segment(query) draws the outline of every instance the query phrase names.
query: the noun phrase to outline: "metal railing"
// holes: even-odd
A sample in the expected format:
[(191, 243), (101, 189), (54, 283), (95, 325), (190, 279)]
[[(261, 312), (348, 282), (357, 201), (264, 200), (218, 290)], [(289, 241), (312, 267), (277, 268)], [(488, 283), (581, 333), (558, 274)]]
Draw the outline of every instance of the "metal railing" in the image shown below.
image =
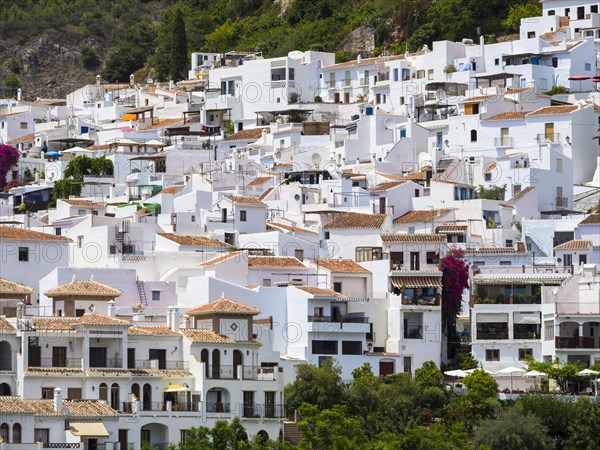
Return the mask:
[(588, 337), (555, 337), (555, 347), (561, 349), (592, 349), (600, 347), (600, 338)]
[(185, 370), (189, 369), (189, 362), (185, 361), (178, 361), (146, 360), (141, 360), (135, 359), (135, 369), (149, 369), (172, 370)]
[(324, 316), (312, 315), (308, 315), (308, 322), (315, 322), (338, 323), (362, 323), (366, 324), (369, 323), (369, 318), (364, 316), (347, 316), (345, 315), (341, 317)]
[(38, 361), (30, 361), (29, 367), (39, 367), (46, 368), (51, 367), (74, 368), (82, 368), (82, 358), (42, 358)]
[(230, 413), (230, 403), (214, 402), (207, 402), (206, 405), (206, 412), (209, 413)]
[(513, 147), (514, 145), (514, 139), (511, 137), (504, 136), (506, 137), (494, 138), (494, 143), (495, 147)]
[(560, 133), (540, 133), (542, 134), (538, 134), (536, 139), (538, 143), (560, 143), (561, 136)]
[(404, 328), (404, 339), (422, 339), (422, 326), (409, 326)]
[(271, 381), (275, 379), (275, 374), (276, 368), (272, 367), (245, 366), (241, 365), (236, 366), (230, 365), (222, 365), (218, 366), (212, 365), (207, 368), (206, 373), (208, 379), (239, 380), (241, 379), (246, 380), (260, 380)]
[(122, 358), (106, 358), (105, 360), (97, 359), (90, 359), (89, 366), (91, 368), (122, 368)]
[(478, 340), (508, 340), (508, 330), (500, 332), (491, 332), (477, 331), (476, 335)]
[(568, 197), (556, 197), (556, 199), (555, 206), (558, 208), (567, 208), (568, 206)]

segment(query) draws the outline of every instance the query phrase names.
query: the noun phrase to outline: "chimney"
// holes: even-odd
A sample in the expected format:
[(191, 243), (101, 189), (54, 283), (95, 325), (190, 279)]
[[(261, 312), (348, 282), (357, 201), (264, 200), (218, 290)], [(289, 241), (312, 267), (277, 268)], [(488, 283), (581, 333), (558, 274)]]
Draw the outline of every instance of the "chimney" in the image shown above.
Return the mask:
[(58, 412), (62, 410), (63, 399), (62, 396), (62, 391), (59, 387), (55, 388), (53, 393), (54, 397), (54, 410)]
[(179, 329), (179, 308), (176, 306), (169, 306), (167, 310), (167, 324), (170, 329), (174, 332), (177, 332)]
[(357, 56), (356, 62), (358, 63), (356, 64), (361, 64), (362, 62), (362, 55), (359, 53)]
[(20, 88), (18, 88), (17, 93), (17, 101), (19, 101), (20, 102), (22, 98), (22, 89)]
[(110, 300), (108, 303), (108, 313), (107, 313), (109, 317), (115, 317), (116, 315), (116, 303), (114, 300)]
[(144, 321), (145, 316), (144, 313), (144, 309), (142, 308), (134, 308), (132, 312), (132, 321), (135, 322), (140, 322)]

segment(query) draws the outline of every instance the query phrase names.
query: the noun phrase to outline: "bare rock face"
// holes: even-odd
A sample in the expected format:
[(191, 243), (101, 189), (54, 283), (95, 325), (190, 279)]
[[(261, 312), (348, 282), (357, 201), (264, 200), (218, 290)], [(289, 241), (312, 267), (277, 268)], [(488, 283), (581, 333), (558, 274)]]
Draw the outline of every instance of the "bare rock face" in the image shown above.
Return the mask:
[(280, 7), (281, 15), (285, 15), (287, 12), (291, 4), (292, 0), (275, 0), (274, 3)]
[(373, 29), (366, 27), (359, 27), (349, 34), (340, 45), (340, 50), (353, 53), (366, 52), (372, 52), (375, 46), (375, 34)]

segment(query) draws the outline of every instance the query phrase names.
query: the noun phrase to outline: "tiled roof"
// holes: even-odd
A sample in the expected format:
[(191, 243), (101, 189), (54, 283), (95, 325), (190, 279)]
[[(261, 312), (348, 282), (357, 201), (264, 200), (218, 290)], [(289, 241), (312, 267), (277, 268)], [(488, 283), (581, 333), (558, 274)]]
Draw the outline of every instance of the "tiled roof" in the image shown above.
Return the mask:
[(85, 372), (80, 368), (73, 368), (51, 367), (44, 368), (26, 368), (26, 376), (72, 376), (81, 377), (85, 376)]
[(527, 114), (527, 117), (539, 116), (558, 115), (565, 115), (569, 114), (578, 109), (578, 105), (565, 105), (561, 106), (552, 106), (544, 107), (534, 111)]
[(45, 241), (49, 241), (72, 242), (72, 240), (66, 237), (34, 231), (28, 230), (7, 226), (0, 226), (0, 240), (4, 239), (7, 240), (26, 240)]
[(256, 268), (298, 268), (302, 269), (307, 268), (301, 261), (294, 257), (272, 256), (248, 256), (248, 266)]
[(496, 121), (517, 120), (524, 120), (528, 113), (526, 112), (503, 112), (505, 113), (498, 114), (493, 116), (486, 119), (483, 119), (482, 122)]
[(334, 291), (335, 290), (314, 287), (306, 286), (294, 286), (298, 289), (308, 293), (314, 296), (333, 297), (340, 298), (345, 297), (339, 293)]
[(394, 219), (394, 224), (403, 223), (411, 223), (430, 222), (436, 219), (444, 216), (448, 214), (454, 210), (451, 208), (439, 208), (441, 209), (425, 210), (414, 210), (406, 213), (398, 218)]
[(555, 250), (585, 250), (589, 249), (592, 245), (592, 240), (587, 240), (580, 239), (576, 240), (572, 240), (559, 245), (553, 248)]
[(255, 315), (260, 314), (260, 310), (251, 306), (240, 303), (236, 301), (224, 298), (220, 298), (207, 304), (188, 310), (186, 314), (195, 316), (202, 315), (227, 314), (228, 315), (234, 314), (235, 315)]
[(33, 327), (38, 331), (62, 331), (71, 330), (71, 325), (76, 324), (80, 318), (76, 317), (61, 317), (43, 316), (38, 317), (33, 317), (32, 319)]
[(261, 176), (255, 178), (246, 185), (246, 187), (254, 187), (261, 186), (273, 179), (273, 176)]
[(272, 187), (267, 188), (263, 194), (258, 197), (260, 201), (261, 201), (265, 200), (270, 193), (274, 190), (274, 187), (270, 186)]
[(30, 403), (24, 400), (19, 397), (13, 396), (0, 396), (0, 413), (5, 414), (34, 413), (34, 409), (28, 405)]
[(423, 171), (415, 172), (403, 175), (390, 174), (386, 173), (379, 173), (381, 176), (390, 180), (397, 181), (420, 180), (424, 180), (426, 177), (426, 173)]
[(409, 234), (391, 233), (381, 234), (381, 238), (383, 242), (396, 243), (445, 243), (447, 239), (444, 235), (438, 234)]
[(561, 22), (561, 25), (557, 30), (544, 33), (539, 36), (540, 39), (547, 40), (551, 40), (555, 38), (557, 36), (568, 30), (568, 27), (564, 26), (563, 27)]
[(524, 243), (517, 243), (517, 247), (489, 247), (469, 248), (465, 249), (465, 253), (470, 254), (510, 254), (525, 253), (527, 252), (526, 247)]
[(0, 295), (14, 295), (17, 297), (28, 295), (32, 295), (33, 289), (27, 286), (2, 278), (0, 278)]
[(113, 416), (117, 416), (118, 412), (110, 407), (105, 402), (88, 400), (76, 401), (72, 401), (64, 400), (62, 406), (62, 410), (57, 412), (54, 408), (54, 400), (28, 400), (27, 402), (34, 410), (36, 415), (43, 416), (61, 416), (66, 415), (82, 417), (92, 417)]
[(246, 129), (239, 131), (228, 136), (224, 139), (225, 141), (248, 140), (256, 140), (262, 137), (262, 131), (265, 130), (269, 133), (271, 129), (268, 127), (262, 127), (256, 128)]
[(461, 100), (460, 103), (462, 103), (477, 102), (491, 99), (495, 99), (499, 97), (499, 95), (495, 94), (491, 94), (489, 95), (483, 95), (471, 97), (468, 97)]
[[(406, 55), (395, 55), (397, 56), (381, 57), (365, 58), (361, 59), (360, 63), (356, 60), (354, 60), (342, 63), (339, 63), (324, 67), (324, 69), (335, 69), (345, 67), (351, 67), (359, 65), (378, 64), (383, 64), (386, 62), (395, 60), (404, 59)], [(420, 53), (417, 52), (412, 55), (416, 55)]]
[(76, 199), (62, 199), (58, 200), (68, 204), (72, 206), (83, 207), (103, 207), (107, 205), (105, 203), (95, 202), (90, 200)]
[(14, 326), (4, 317), (6, 316), (0, 316), (0, 333), (9, 333), (16, 332), (16, 330)]
[(240, 257), (240, 255), (244, 252), (240, 251), (234, 251), (236, 252), (227, 253), (213, 258), (198, 264), (198, 267), (204, 267), (213, 265), (236, 257)]
[(97, 376), (101, 377), (106, 376), (118, 376), (129, 377), (133, 376), (138, 377), (144, 377), (146, 376), (151, 377), (155, 376), (160, 377), (192, 377), (192, 371), (181, 369), (132, 369), (110, 368), (92, 368), (87, 371), (87, 376)]
[(210, 238), (206, 236), (190, 235), (186, 235), (171, 233), (158, 233), (158, 235), (164, 238), (181, 245), (201, 247), (220, 247), (222, 248), (229, 247), (228, 244), (218, 240)]
[(462, 234), (466, 233), (468, 227), (465, 225), (440, 225), (436, 227), (436, 232), (442, 234)]
[(529, 193), (536, 189), (534, 186), (530, 186), (526, 188), (525, 188), (515, 195), (509, 200), (509, 203), (514, 203), (520, 200)]
[(133, 336), (180, 336), (179, 332), (174, 332), (170, 327), (166, 326), (159, 326), (145, 325), (143, 326), (132, 326), (128, 328), (128, 335)]
[(154, 118), (154, 123), (142, 129), (142, 130), (147, 131), (163, 128), (176, 125), (183, 125), (184, 123), (183, 119), (179, 118), (164, 118), (162, 119), (158, 118)]
[(267, 229), (271, 229), (276, 231), (280, 231), (284, 230), (297, 233), (302, 233), (313, 234), (318, 235), (318, 232), (302, 228), (283, 224), (274, 222), (266, 222)]
[(364, 268), (354, 261), (350, 259), (320, 259), (314, 262), (320, 267), (335, 273), (371, 273), (368, 269)]
[(182, 190), (184, 186), (182, 185), (173, 185), (175, 186), (170, 186), (165, 188), (161, 190), (158, 194), (171, 194), (173, 195), (178, 193)]
[(587, 217), (578, 224), (579, 225), (600, 225), (600, 213), (595, 213), (597, 214), (592, 214)]
[(74, 280), (70, 282), (49, 290), (44, 293), (47, 297), (96, 297), (115, 298), (121, 296), (123, 293), (119, 290), (102, 283), (92, 280)]
[(373, 214), (351, 213), (347, 213), (343, 214), (340, 214), (334, 219), (323, 226), (323, 228), (330, 229), (377, 229), (382, 227), (387, 216), (384, 214)]
[(8, 142), (9, 144), (24, 143), (32, 141), (36, 140), (35, 139), (35, 133), (32, 133), (18, 138), (9, 140)]
[(519, 88), (514, 87), (510, 89), (508, 89), (505, 93), (505, 95), (508, 95), (521, 93), (526, 91), (530, 89), (529, 87), (525, 87)]
[(182, 331), (185, 336), (193, 342), (201, 343), (224, 344), (242, 344), (261, 345), (260, 342), (253, 340), (249, 341), (245, 341), (235, 340), (227, 336), (217, 334), (211, 330), (195, 329), (186, 329)]
[(120, 319), (113, 317), (108, 316), (98, 313), (93, 313), (87, 314), (87, 313), (80, 317), (77, 323), (79, 325), (92, 325), (115, 326), (129, 326), (132, 324), (125, 320)]
[(108, 144), (103, 144), (99, 145), (94, 145), (86, 148), (86, 150), (92, 151), (103, 150), (108, 150), (110, 149), (110, 145)]
[(261, 201), (260, 197), (242, 196), (226, 195), (225, 198), (229, 199), (234, 203), (243, 205), (261, 207), (267, 207), (267, 205)]
[(404, 181), (392, 181), (388, 182), (383, 182), (378, 184), (369, 190), (372, 192), (382, 192), (390, 190), (404, 184)]

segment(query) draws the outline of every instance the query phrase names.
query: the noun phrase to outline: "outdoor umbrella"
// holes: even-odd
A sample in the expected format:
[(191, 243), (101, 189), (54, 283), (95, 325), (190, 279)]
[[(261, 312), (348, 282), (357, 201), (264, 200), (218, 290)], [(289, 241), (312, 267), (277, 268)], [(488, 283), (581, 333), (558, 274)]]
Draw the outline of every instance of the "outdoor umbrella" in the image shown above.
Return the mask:
[(536, 370), (532, 370), (523, 374), (523, 376), (529, 378), (533, 378), (534, 380), (534, 387), (537, 387), (536, 379), (542, 377), (547, 376), (548, 375), (544, 373)]
[(54, 157), (58, 158), (62, 156), (61, 155), (59, 152), (47, 152), (46, 155), (48, 157)]
[(578, 376), (595, 376), (600, 375), (600, 372), (593, 370), (589, 369), (585, 369), (577, 373)]
[(471, 374), (476, 371), (479, 370), (483, 371), (488, 374), (492, 375), (495, 373), (483, 368), (473, 368), (475, 369), (471, 369), (464, 371), (468, 374)]
[(591, 77), (586, 75), (574, 75), (576, 76), (569, 77), (568, 80), (573, 81), (579, 81), (580, 85), (580, 87), (579, 91), (581, 91), (581, 83), (582, 81), (591, 79)]
[(469, 374), (462, 370), (458, 369), (459, 370), (452, 370), (444, 372), (445, 375), (449, 377), (453, 378), (453, 387), (454, 385), (454, 379), (457, 378), (463, 378), (467, 376)]
[(513, 389), (513, 374), (515, 373), (519, 374), (520, 372), (521, 374), (526, 372), (524, 369), (516, 367), (511, 366), (500, 370), (495, 373), (498, 374), (503, 375), (507, 374), (510, 375), (511, 389), (511, 393)]

